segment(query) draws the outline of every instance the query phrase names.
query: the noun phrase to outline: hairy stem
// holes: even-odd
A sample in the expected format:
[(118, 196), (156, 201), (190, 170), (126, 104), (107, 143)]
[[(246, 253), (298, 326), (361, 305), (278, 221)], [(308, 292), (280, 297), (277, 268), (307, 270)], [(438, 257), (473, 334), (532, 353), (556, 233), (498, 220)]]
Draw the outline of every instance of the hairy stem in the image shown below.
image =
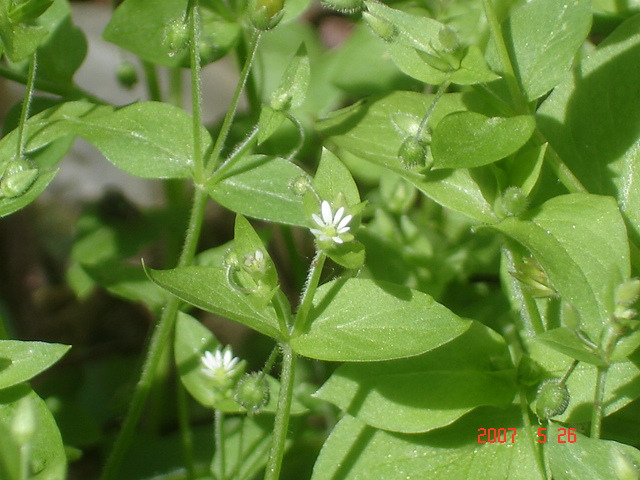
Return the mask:
[(226, 469), (225, 446), (224, 421), (224, 413), (220, 410), (216, 409), (215, 412), (214, 425), (215, 447), (219, 455), (218, 472), (215, 472), (215, 462), (212, 462), (211, 469), (212, 474), (215, 474), (219, 480), (226, 480)]
[(609, 365), (604, 366), (600, 366), (597, 368), (597, 372), (595, 392), (594, 401), (591, 420), (591, 429), (590, 434), (591, 438), (597, 439), (600, 438), (603, 413), (603, 408), (606, 378), (609, 370)]
[(193, 442), (192, 433), (190, 427), (189, 408), (187, 394), (183, 386), (179, 377), (176, 380), (176, 390), (178, 413), (178, 418), (180, 434), (180, 439), (187, 475), (187, 480), (195, 480), (195, 467), (193, 453)]
[(145, 75), (145, 80), (147, 88), (148, 95), (150, 100), (159, 102), (162, 101), (162, 96), (158, 79), (157, 70), (155, 65), (147, 61), (142, 61), (143, 70)]
[(431, 103), (428, 108), (426, 113), (421, 122), (416, 136), (417, 138), (421, 138), (427, 126), (429, 120), (438, 102), (448, 88), (451, 82), (447, 80), (440, 85)]
[(283, 358), (282, 372), (280, 380), (280, 391), (274, 425), (271, 450), (267, 463), (265, 476), (264, 480), (277, 480), (279, 479), (285, 447), (289, 421), (292, 399), (295, 370), (297, 357), (289, 344), (282, 344)]
[(293, 334), (294, 336), (303, 330), (307, 321), (307, 317), (312, 305), (312, 300), (319, 283), (320, 278), (326, 257), (325, 253), (321, 250), (317, 250), (316, 254), (311, 263), (307, 281), (302, 296), (300, 305), (294, 321)]
[(249, 53), (246, 58), (237, 86), (232, 98), (231, 103), (222, 123), (220, 131), (209, 160), (206, 165), (206, 172), (208, 177), (217, 167), (219, 162), (222, 149), (224, 145), (233, 121), (237, 108), (241, 93), (247, 80), (259, 43), (261, 32), (254, 30), (250, 43)]
[(202, 124), (201, 93), (201, 72), (199, 48), (199, 15), (198, 0), (190, 2), (189, 20), (190, 40), (191, 91), (191, 96), (193, 127), (194, 157), (196, 161), (194, 166), (196, 182), (203, 181), (202, 176), (204, 169), (204, 162), (202, 154), (202, 139), (201, 128)]
[(34, 51), (29, 67), (25, 94), (20, 115), (18, 129), (18, 143), (16, 155), (18, 159), (23, 156), (26, 141), (25, 136), (26, 124), (29, 114), (29, 110), (33, 94), (37, 65), (37, 53)]
[(534, 456), (536, 460), (536, 465), (541, 479), (547, 479), (546, 470), (544, 464), (543, 449), (541, 444), (537, 442), (533, 433), (533, 426), (532, 426), (529, 414), (529, 406), (526, 398), (526, 392), (524, 388), (520, 386), (518, 395), (519, 399), (519, 404), (524, 425), (525, 435), (530, 449), (534, 452)]
[[(563, 161), (555, 150), (548, 143), (545, 158), (545, 160), (560, 181), (570, 193), (588, 193), (587, 189), (582, 184)], [(538, 130), (537, 136), (542, 143), (547, 142), (546, 138)]]

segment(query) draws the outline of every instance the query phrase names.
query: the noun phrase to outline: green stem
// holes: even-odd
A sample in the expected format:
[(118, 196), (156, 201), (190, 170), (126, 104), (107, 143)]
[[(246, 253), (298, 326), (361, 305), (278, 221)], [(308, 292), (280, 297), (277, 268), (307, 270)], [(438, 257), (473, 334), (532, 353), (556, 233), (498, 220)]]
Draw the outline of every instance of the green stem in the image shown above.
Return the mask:
[(190, 55), (191, 77), (191, 95), (194, 144), (194, 158), (199, 159), (195, 163), (195, 178), (197, 183), (203, 182), (204, 162), (202, 155), (202, 139), (201, 128), (202, 124), (201, 93), (201, 70), (199, 48), (199, 15), (198, 0), (190, 2), (189, 18), (190, 36)]
[(597, 439), (600, 438), (603, 413), (603, 408), (606, 378), (608, 373), (609, 365), (604, 366), (599, 366), (597, 369), (597, 374), (594, 401), (591, 420), (591, 429), (590, 434), (591, 438)]
[(246, 138), (238, 145), (236, 147), (230, 155), (219, 168), (218, 168), (210, 179), (213, 182), (220, 181), (225, 178), (225, 174), (236, 164), (253, 145), (257, 139), (258, 129), (256, 125)]
[(579, 360), (574, 360), (561, 379), (559, 383), (559, 385), (564, 385), (579, 363)]
[(221, 152), (227, 137), (236, 112), (241, 93), (247, 80), (251, 66), (257, 50), (261, 36), (261, 31), (255, 31), (250, 41), (250, 52), (246, 59), (235, 91), (228, 110), (223, 120), (219, 134), (213, 148), (210, 158), (206, 164), (206, 172), (209, 176), (214, 172), (218, 165), (220, 158)]
[[(44, 92), (71, 99), (85, 99), (93, 103), (100, 104), (109, 104), (105, 100), (101, 99), (86, 91), (76, 86), (67, 86), (43, 79), (37, 79), (35, 82), (35, 89)], [(28, 76), (22, 73), (10, 69), (0, 65), (0, 76), (24, 85), (28, 84)]]
[(274, 347), (263, 368), (261, 371), (260, 375), (263, 376), (269, 373), (273, 367), (280, 353), (280, 349), (276, 344), (276, 347)]
[[(226, 480), (225, 440), (224, 431), (224, 414), (221, 410), (215, 409), (215, 416), (214, 424), (215, 446), (217, 453), (218, 451), (219, 458), (218, 471), (217, 476), (219, 480)], [(212, 463), (211, 470), (214, 475), (215, 473), (215, 467)]]
[(421, 138), (424, 132), (427, 127), (428, 122), (438, 102), (448, 88), (451, 82), (447, 80), (440, 85), (431, 103), (428, 108), (426, 113), (421, 122), (416, 136), (419, 140)]
[(143, 71), (144, 71), (148, 94), (151, 101), (155, 101), (159, 102), (162, 101), (162, 97), (158, 79), (157, 71), (155, 66), (151, 63), (146, 61), (142, 61)]
[(29, 67), (27, 81), (25, 96), (24, 97), (18, 127), (18, 143), (16, 156), (19, 159), (23, 157), (25, 145), (25, 136), (26, 124), (29, 113), (30, 106), (33, 94), (37, 65), (37, 52), (34, 51)]
[(296, 155), (298, 155), (304, 144), (305, 138), (305, 134), (304, 129), (300, 121), (295, 116), (288, 112), (285, 113), (286, 118), (290, 120), (296, 127), (299, 135), (299, 139), (297, 144), (291, 152), (286, 158), (287, 161), (292, 161)]
[(195, 467), (193, 453), (193, 442), (189, 416), (188, 399), (185, 389), (182, 384), (180, 378), (176, 378), (176, 389), (178, 413), (178, 418), (180, 434), (180, 438), (184, 460), (187, 472), (187, 480), (195, 480)]
[[(141, 374), (135, 390), (121, 430), (118, 435), (103, 472), (100, 478), (102, 480), (110, 480), (114, 479), (135, 433), (135, 429), (150, 391), (164, 349), (170, 341), (180, 301), (177, 297), (172, 296), (163, 311), (156, 327), (152, 334), (146, 358), (144, 362)], [(194, 196), (190, 219), (184, 245), (177, 266), (185, 266), (191, 263), (195, 253), (202, 224), (207, 197), (206, 193), (197, 189)]]
[(530, 448), (534, 452), (534, 456), (536, 460), (536, 465), (539, 471), (540, 478), (547, 480), (546, 469), (544, 465), (543, 450), (542, 445), (536, 441), (533, 431), (533, 427), (530, 420), (529, 411), (529, 406), (526, 399), (526, 393), (523, 387), (520, 386), (518, 396), (521, 413), (525, 428), (525, 435)]
[(582, 184), (575, 176), (553, 148), (548, 143), (545, 137), (539, 132), (536, 133), (538, 139), (543, 143), (547, 143), (547, 147), (545, 159), (552, 170), (560, 181), (570, 193), (588, 193), (587, 189)]
[(169, 101), (170, 103), (179, 107), (182, 107), (183, 103), (182, 96), (183, 89), (182, 80), (182, 69), (178, 67), (173, 67), (175, 68), (170, 68), (169, 73), (170, 76), (169, 81)]
[(280, 473), (284, 454), (291, 407), (296, 363), (297, 357), (289, 344), (282, 344), (283, 358), (282, 372), (280, 380), (280, 391), (274, 425), (271, 450), (267, 463), (264, 480), (279, 480)]
[(311, 263), (308, 278), (302, 297), (299, 308), (294, 321), (293, 336), (302, 332), (306, 324), (308, 314), (312, 305), (313, 297), (318, 286), (324, 263), (326, 259), (326, 254), (321, 250), (317, 250), (316, 254)]
[(524, 113), (530, 113), (521, 91), (516, 77), (514, 68), (505, 43), (501, 28), (493, 7), (491, 0), (483, 0), (485, 15), (487, 19), (492, 37), (494, 41), (503, 72), (503, 76), (506, 82), (517, 111)]

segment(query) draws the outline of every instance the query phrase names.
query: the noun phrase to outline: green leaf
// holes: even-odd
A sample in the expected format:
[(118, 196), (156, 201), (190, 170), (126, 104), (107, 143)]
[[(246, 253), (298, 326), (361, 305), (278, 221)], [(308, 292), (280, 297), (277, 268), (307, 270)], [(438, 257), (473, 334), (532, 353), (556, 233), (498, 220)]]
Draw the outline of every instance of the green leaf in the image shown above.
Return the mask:
[(35, 408), (37, 429), (30, 445), (30, 464), (32, 472), (30, 478), (34, 480), (66, 480), (66, 460), (65, 450), (59, 430), (51, 413), (43, 400), (39, 397), (27, 385), (19, 385), (8, 389), (0, 390), (0, 424), (7, 426), (10, 422), (19, 400), (25, 397), (30, 397)]
[(70, 346), (59, 344), (39, 342), (32, 342), (12, 340), (0, 340), (0, 359), (11, 363), (0, 371), (0, 389), (7, 388), (29, 380), (55, 363), (70, 349)]
[(636, 241), (640, 240), (640, 154), (637, 148), (637, 141), (640, 136), (640, 92), (636, 87), (640, 72), (640, 17), (635, 16), (622, 24), (584, 60), (577, 66), (580, 76), (567, 75), (563, 83), (556, 88), (540, 108), (537, 115), (539, 127), (551, 145), (589, 192), (615, 196)]
[(480, 166), (495, 162), (515, 152), (527, 142), (535, 130), (535, 121), (532, 116), (525, 115), (507, 118), (499, 117), (487, 117), (478, 113), (468, 111), (466, 112), (456, 112), (448, 115), (439, 122), (433, 134), (431, 146), (434, 160), (434, 167), (441, 168), (464, 168)]
[[(640, 351), (636, 351), (629, 359), (622, 359), (611, 364), (608, 370), (603, 404), (605, 416), (617, 411), (640, 396)], [(584, 362), (580, 362), (572, 373), (566, 383), (570, 396), (570, 401), (566, 411), (561, 415), (554, 417), (554, 420), (573, 424), (591, 421), (592, 412), (597, 373), (597, 366)], [(572, 363), (574, 359), (547, 346), (541, 342), (533, 342), (530, 347), (531, 358), (536, 362), (547, 372), (549, 377), (562, 378)]]
[[(129, 174), (145, 178), (191, 178), (194, 163), (193, 152), (192, 117), (182, 109), (165, 103), (143, 102), (127, 106), (94, 120), (90, 119), (69, 119), (72, 130), (90, 142), (112, 163)], [(211, 142), (211, 138), (206, 128), (202, 127), (203, 149), (207, 149)]]
[(54, 0), (27, 0), (12, 4), (8, 13), (10, 20), (15, 23), (33, 20), (37, 18), (45, 12), (52, 4)]
[[(327, 149), (323, 149), (320, 161), (313, 182), (313, 186), (320, 199), (328, 201), (332, 203), (341, 198), (346, 202), (346, 206), (352, 207), (360, 203), (360, 197), (358, 189), (350, 172), (345, 165), (341, 162), (339, 158)], [(320, 209), (318, 205), (314, 212)]]
[(617, 285), (630, 277), (629, 250), (625, 226), (614, 199), (591, 194), (570, 194), (553, 198), (528, 214), (526, 219), (508, 218), (494, 227), (519, 242), (530, 251), (546, 272), (554, 288), (564, 300), (572, 304), (580, 316), (583, 328), (593, 341), (599, 339), (602, 324), (612, 316), (613, 303), (610, 285)]
[(460, 318), (425, 294), (408, 288), (384, 282), (376, 282), (366, 279), (333, 280), (318, 289), (313, 299), (313, 306), (309, 314), (307, 329), (299, 336), (292, 338), (291, 343), (296, 352), (307, 357), (331, 361), (369, 361), (395, 359), (417, 355), (431, 350), (452, 340), (467, 330), (472, 322)]
[(505, 167), (509, 181), (509, 185), (517, 186), (522, 189), (525, 194), (529, 195), (532, 191), (536, 184), (540, 175), (547, 147), (546, 143), (542, 145), (520, 151), (505, 161)]
[(4, 46), (4, 52), (11, 62), (20, 62), (30, 57), (37, 48), (40, 43), (48, 33), (46, 29), (37, 25), (29, 25), (22, 23), (12, 23), (7, 16), (0, 12), (0, 38)]
[[(546, 478), (538, 464), (518, 411), (514, 408), (505, 411), (496, 409), (480, 408), (449, 427), (424, 434), (406, 434), (390, 433), (367, 426), (356, 419), (347, 415), (340, 420), (323, 446), (313, 470), (312, 480), (361, 480), (378, 478), (388, 480), (425, 479), (450, 480), (542, 480)], [(479, 428), (517, 428), (516, 440), (512, 443), (478, 443)], [(511, 431), (507, 439), (511, 441)]]
[[(211, 383), (211, 379), (202, 372), (203, 365), (201, 359), (206, 351), (214, 352), (221, 345), (211, 331), (190, 315), (180, 312), (177, 318), (174, 348), (175, 361), (182, 383), (190, 394), (201, 404), (208, 407), (222, 410), (229, 413), (246, 412), (243, 408), (231, 398), (220, 400), (215, 395)], [(277, 410), (277, 404), (279, 392), (279, 382), (273, 377), (266, 375), (270, 392), (269, 401), (261, 411), (273, 413)], [(295, 398), (292, 405), (292, 414), (300, 414), (307, 410)]]
[(309, 84), (311, 75), (309, 58), (304, 43), (302, 43), (284, 72), (282, 80), (279, 86), (271, 95), (271, 107), (277, 110), (289, 110), (300, 106), (304, 102)]
[(604, 366), (606, 363), (599, 353), (591, 349), (580, 340), (574, 331), (568, 328), (559, 328), (547, 331), (535, 337), (535, 341), (538, 341), (552, 348), (557, 351), (577, 360), (583, 361), (596, 366)]
[(243, 324), (277, 340), (282, 340), (282, 335), (279, 330), (277, 318), (273, 307), (258, 308), (249, 295), (238, 291), (232, 287), (228, 280), (226, 270), (221, 268), (200, 266), (193, 266), (189, 267), (182, 267), (171, 270), (149, 270), (148, 274), (155, 283), (181, 299), (197, 307), (225, 317)]
[[(410, 181), (425, 194), (442, 205), (465, 214), (474, 219), (482, 222), (493, 223), (496, 219), (491, 206), (484, 197), (481, 188), (468, 170), (460, 169), (446, 171), (442, 170), (420, 175), (405, 169), (398, 157), (398, 151), (407, 136), (416, 134), (420, 123), (434, 97), (413, 92), (394, 92), (384, 96), (373, 96), (361, 102), (331, 113), (325, 118), (318, 121), (317, 128), (323, 136), (327, 137), (340, 148), (346, 150), (364, 160), (386, 167)], [(438, 102), (430, 116), (429, 127), (433, 130), (442, 118), (449, 113), (466, 110), (461, 94), (445, 94)]]
[(172, 51), (167, 40), (167, 30), (170, 25), (183, 22), (187, 6), (187, 0), (177, 0), (166, 2), (150, 2), (146, 0), (126, 0), (117, 7), (103, 33), (104, 39), (118, 46), (135, 54), (145, 60), (160, 65), (171, 67), (181, 66), (187, 57), (188, 52), (186, 48), (179, 52)]
[[(561, 82), (564, 75), (570, 68), (578, 50), (585, 40), (590, 30), (592, 17), (589, 0), (531, 0), (516, 8), (503, 24), (502, 29), (505, 33), (506, 43), (511, 49), (510, 54), (513, 59), (516, 72), (528, 101), (536, 100)], [(488, 48), (495, 58), (495, 45), (491, 44)]]
[(298, 178), (308, 176), (302, 169), (293, 163), (279, 158), (272, 158), (264, 156), (252, 155), (239, 160), (229, 171), (225, 171), (222, 177), (217, 179), (208, 188), (209, 195), (224, 207), (247, 216), (280, 223), (303, 226), (307, 225), (301, 197), (295, 194), (291, 188), (291, 184)]
[(631, 480), (640, 476), (640, 452), (636, 448), (609, 440), (593, 439), (576, 432), (575, 442), (569, 442), (565, 428), (552, 424), (549, 429), (556, 432), (561, 428), (566, 432), (558, 432), (567, 443), (560, 443), (554, 440), (546, 443), (545, 448), (549, 456), (549, 464), (554, 480), (581, 480), (587, 478), (595, 480), (627, 479)]
[(240, 214), (236, 215), (234, 234), (234, 244), (233, 251), (239, 256), (238, 260), (242, 268), (247, 260), (254, 257), (256, 251), (261, 251), (264, 256), (264, 269), (261, 273), (264, 275), (263, 280), (271, 289), (278, 289), (278, 277), (276, 268), (261, 239), (248, 221)]
[(261, 109), (258, 124), (258, 145), (262, 144), (266, 140), (273, 135), (286, 119), (285, 114), (280, 111), (274, 109), (267, 105), (263, 105)]
[(20, 471), (20, 447), (12, 437), (9, 426), (0, 422), (0, 436), (3, 440), (2, 450), (0, 448), (0, 478), (4, 480), (21, 480)]
[(385, 362), (344, 364), (335, 372), (316, 394), (319, 398), (330, 402), (369, 425), (385, 430), (408, 433), (424, 432), (448, 425), (478, 406), (485, 405), (508, 406), (516, 393), (515, 374), (505, 342), (499, 335), (475, 321), (466, 332), (448, 343), (429, 352), (415, 357)]
[(479, 47), (475, 45), (470, 45), (461, 61), (460, 68), (451, 75), (450, 82), (461, 85), (472, 85), (482, 83), (487, 83), (496, 80), (500, 78), (497, 74), (490, 70)]

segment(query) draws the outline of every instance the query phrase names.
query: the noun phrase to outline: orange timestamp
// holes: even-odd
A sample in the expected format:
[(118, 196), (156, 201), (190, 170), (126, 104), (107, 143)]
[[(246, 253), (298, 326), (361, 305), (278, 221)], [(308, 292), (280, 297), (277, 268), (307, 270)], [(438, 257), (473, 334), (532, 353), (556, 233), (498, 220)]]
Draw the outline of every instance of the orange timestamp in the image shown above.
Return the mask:
[[(517, 435), (517, 428), (478, 428), (478, 443), (515, 443)], [(556, 438), (557, 443), (575, 443), (577, 439), (576, 430), (575, 428), (558, 428)], [(548, 436), (546, 432), (547, 428), (543, 427), (537, 429), (536, 438), (538, 443), (546, 443), (548, 439)]]

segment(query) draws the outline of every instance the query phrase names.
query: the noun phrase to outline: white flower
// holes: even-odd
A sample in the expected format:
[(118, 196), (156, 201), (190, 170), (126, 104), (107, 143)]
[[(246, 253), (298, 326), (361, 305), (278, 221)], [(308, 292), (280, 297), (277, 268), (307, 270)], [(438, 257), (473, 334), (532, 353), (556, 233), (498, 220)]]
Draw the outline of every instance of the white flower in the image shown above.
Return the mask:
[(330, 241), (336, 244), (342, 244), (345, 240), (341, 237), (351, 229), (348, 225), (352, 218), (352, 215), (343, 216), (345, 212), (345, 208), (341, 207), (333, 214), (332, 208), (329, 202), (325, 200), (321, 204), (321, 217), (316, 214), (312, 214), (312, 220), (321, 228), (312, 228), (310, 230), (320, 242), (325, 242)]
[(257, 248), (253, 254), (245, 254), (244, 259), (243, 268), (249, 273), (257, 273), (264, 272), (266, 266), (266, 262), (264, 252)]
[(207, 376), (218, 381), (229, 379), (237, 373), (239, 358), (234, 357), (230, 347), (226, 346), (223, 350), (219, 347), (213, 355), (209, 350), (205, 352), (201, 359), (204, 366), (201, 370)]

